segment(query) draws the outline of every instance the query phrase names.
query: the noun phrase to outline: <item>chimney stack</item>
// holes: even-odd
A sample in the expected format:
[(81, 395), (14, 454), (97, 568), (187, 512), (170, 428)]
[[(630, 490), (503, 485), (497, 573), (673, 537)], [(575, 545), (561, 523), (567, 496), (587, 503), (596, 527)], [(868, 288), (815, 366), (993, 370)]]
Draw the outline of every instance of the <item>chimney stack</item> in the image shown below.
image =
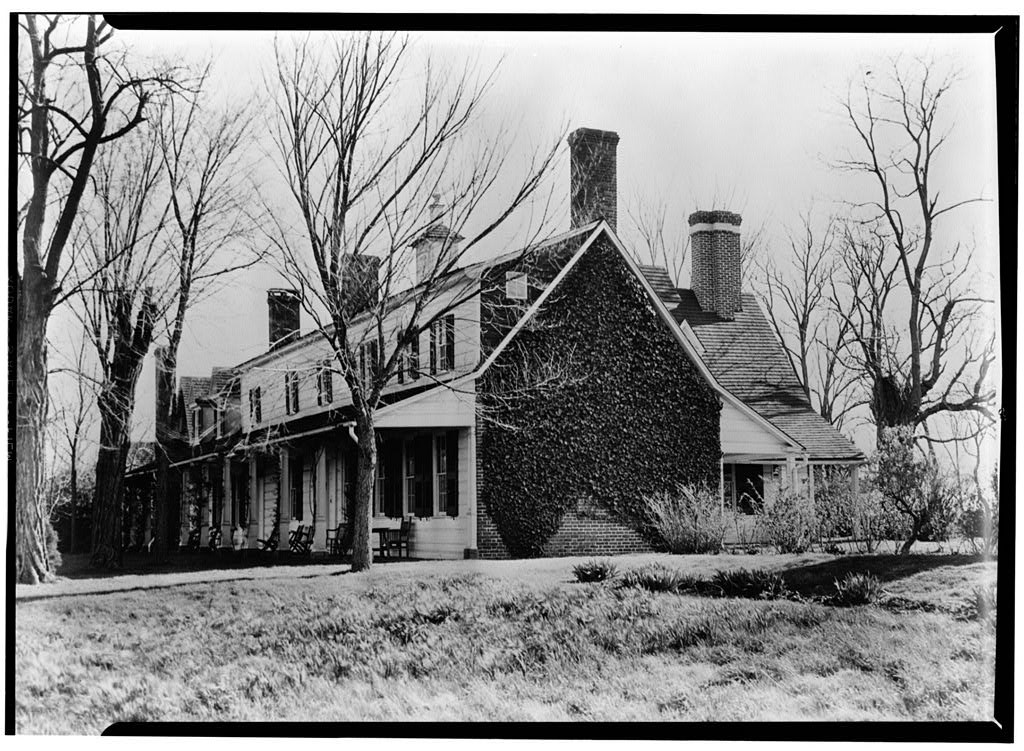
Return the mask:
[(695, 211), (688, 217), (691, 239), (691, 286), (703, 311), (717, 314), (721, 319), (732, 320), (741, 308), (740, 226), (742, 219), (739, 214), (727, 211)]
[(299, 333), (301, 297), (299, 291), (292, 289), (271, 289), (267, 290), (269, 330), (269, 349), (276, 349), (287, 344), (297, 338)]
[(437, 268), (443, 268), (445, 260), (438, 261), (439, 255), (443, 253), (449, 257), (458, 254), (459, 243), (464, 238), (445, 224), (442, 220), (448, 207), (441, 201), (441, 194), (435, 193), (432, 197), (434, 202), (427, 206), (431, 223), (411, 244), (415, 251), (415, 264), (416, 284), (423, 283), (433, 276)]
[(569, 135), (568, 142), (570, 149), (570, 202), (571, 226), (574, 229), (604, 218), (614, 231), (617, 226), (617, 163), (616, 152), (619, 139), (618, 133), (587, 128), (579, 128)]

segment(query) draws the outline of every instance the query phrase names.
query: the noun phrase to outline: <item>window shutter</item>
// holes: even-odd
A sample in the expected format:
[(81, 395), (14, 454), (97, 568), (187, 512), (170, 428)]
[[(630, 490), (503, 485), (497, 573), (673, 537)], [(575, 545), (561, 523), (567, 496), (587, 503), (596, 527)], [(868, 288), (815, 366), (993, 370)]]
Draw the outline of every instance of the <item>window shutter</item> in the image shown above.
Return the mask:
[(450, 430), (446, 432), (447, 448), (447, 512), (449, 516), (456, 517), (459, 513), (459, 488), (458, 483), (459, 479), (458, 462), (458, 430)]
[(325, 398), (326, 403), (330, 403), (333, 402), (333, 382), (332, 371), (329, 362), (326, 363), (322, 372)]
[(416, 487), (415, 512), (418, 517), (430, 517), (433, 513), (433, 441), (430, 435), (416, 437), (414, 444)]
[(455, 336), (454, 315), (449, 315), (444, 318), (445, 343), (444, 370), (450, 370), (454, 368)]
[(430, 327), (430, 372), (432, 375), (437, 373), (438, 364), (437, 361), (437, 328), (438, 328), (436, 320)]
[(420, 375), (419, 370), (420, 366), (419, 349), (419, 335), (418, 331), (412, 340), (409, 359), (410, 361), (410, 376), (413, 380), (418, 379)]
[(285, 389), (284, 393), (286, 406), (286, 414), (291, 414), (292, 410), (291, 405), (291, 372), (286, 372), (284, 377), (285, 379)]
[(316, 380), (317, 400), (317, 406), (322, 406), (324, 402), (324, 372), (322, 368), (317, 370)]
[(255, 405), (256, 421), (257, 423), (262, 422), (261, 399), (261, 387), (256, 387), (255, 392), (255, 397), (256, 401)]

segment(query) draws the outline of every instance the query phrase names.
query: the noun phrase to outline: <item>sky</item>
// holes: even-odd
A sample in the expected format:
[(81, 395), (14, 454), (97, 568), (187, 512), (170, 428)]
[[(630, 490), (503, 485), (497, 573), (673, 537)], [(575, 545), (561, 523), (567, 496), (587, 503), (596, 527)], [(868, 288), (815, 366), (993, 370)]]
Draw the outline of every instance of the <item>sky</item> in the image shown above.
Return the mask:
[[(859, 35), (679, 33), (431, 32), (413, 35), (418, 54), (430, 53), (453, 62), (469, 60), (482, 72), (500, 63), (498, 77), (487, 98), (480, 128), (505, 122), (513, 128), (522, 158), (566, 129), (584, 126), (617, 131), (620, 232), (629, 241), (622, 217), (627, 201), (664, 201), (670, 210), (669, 225), (683, 232), (686, 215), (699, 208), (724, 208), (742, 212), (745, 227), (765, 226), (766, 253), (780, 247), (803, 211), (833, 211), (841, 199), (866, 195), (867, 183), (829, 166), (851, 146), (852, 132), (837, 103), (865, 71), (883, 72), (892, 55), (932, 57), (960, 68), (961, 79), (942, 108), (953, 127), (938, 178), (951, 199), (981, 196), (992, 200), (963, 208), (950, 228), (951, 235), (976, 242), (978, 274), (995, 280), (998, 254), (994, 68), (991, 37), (982, 35)], [(191, 309), (179, 360), (179, 375), (209, 375), (211, 366), (237, 364), (265, 350), (267, 342), (266, 289), (282, 283), (270, 268), (256, 268), (234, 276), (220, 295)], [(216, 99), (263, 97), (262, 77), (272, 63), (273, 34), (264, 31), (121, 32), (120, 39), (140, 54), (192, 61), (213, 58)], [(153, 373), (151, 356), (143, 372), (137, 397), (136, 438), (152, 436)], [(252, 144), (260, 163), (262, 187), (277, 200), (287, 201), (265, 143)], [(568, 164), (562, 159), (552, 177), (556, 193), (568, 194)], [(497, 236), (479, 255), (496, 255), (507, 250), (508, 236)], [(867, 451), (871, 437), (860, 430), (854, 437)], [(54, 326), (63, 331), (60, 313)]]

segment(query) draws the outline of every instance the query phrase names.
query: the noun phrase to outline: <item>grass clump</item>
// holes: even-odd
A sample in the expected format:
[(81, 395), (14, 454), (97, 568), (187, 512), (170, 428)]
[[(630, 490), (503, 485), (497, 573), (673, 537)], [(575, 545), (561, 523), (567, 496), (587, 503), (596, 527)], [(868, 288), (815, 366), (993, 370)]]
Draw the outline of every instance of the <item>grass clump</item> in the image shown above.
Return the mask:
[(974, 588), (971, 598), (968, 602), (966, 609), (968, 618), (972, 620), (984, 621), (995, 620), (997, 609), (997, 591), (995, 583), (987, 586)]
[(617, 568), (614, 564), (607, 560), (590, 560), (578, 565), (572, 569), (577, 581), (583, 583), (602, 582), (614, 579), (618, 573)]
[(698, 578), (685, 575), (678, 571), (657, 563), (654, 563), (625, 572), (620, 581), (621, 586), (629, 588), (638, 588), (653, 592), (664, 592), (675, 593), (700, 591), (703, 581)]
[(749, 569), (741, 568), (736, 570), (718, 571), (711, 581), (711, 585), (720, 595), (728, 597), (742, 597), (756, 599), (780, 599), (790, 596), (790, 591), (784, 580), (779, 574), (762, 569)]
[(873, 604), (879, 601), (883, 593), (881, 581), (875, 576), (869, 573), (850, 572), (841, 580), (834, 580), (835, 591), (830, 598), (830, 603), (841, 606), (852, 606)]

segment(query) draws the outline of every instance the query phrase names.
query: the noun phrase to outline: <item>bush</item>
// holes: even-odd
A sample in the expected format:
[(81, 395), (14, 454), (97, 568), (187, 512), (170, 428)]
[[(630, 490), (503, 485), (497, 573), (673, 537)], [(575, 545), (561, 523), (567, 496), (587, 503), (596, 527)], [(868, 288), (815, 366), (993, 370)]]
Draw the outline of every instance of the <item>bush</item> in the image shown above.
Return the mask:
[(790, 592), (783, 578), (778, 574), (762, 569), (749, 570), (741, 568), (736, 570), (726, 571), (718, 571), (712, 579), (711, 584), (722, 596), (770, 599), (778, 599), (787, 597)]
[(856, 511), (851, 484), (850, 469), (843, 467), (820, 466), (815, 468), (814, 499), (818, 538), (823, 542), (834, 538), (852, 536), (854, 529), (854, 518)]
[(651, 564), (625, 572), (620, 581), (621, 587), (640, 588), (655, 592), (665, 592), (678, 593), (684, 591), (694, 591), (700, 586), (700, 580), (684, 575), (676, 570), (668, 568), (660, 564)]
[(780, 553), (802, 553), (809, 550), (814, 541), (817, 524), (813, 502), (796, 489), (787, 489), (779, 492), (772, 502), (761, 504), (758, 509), (758, 522), (765, 540)]
[(880, 580), (872, 574), (848, 572), (842, 581), (834, 580), (835, 593), (829, 599), (834, 605), (849, 606), (873, 604), (881, 598), (883, 590)]
[(643, 497), (645, 511), (651, 528), (669, 551), (676, 554), (717, 552), (721, 549), (725, 530), (725, 520), (722, 513), (721, 500), (716, 489), (712, 489), (706, 484), (678, 485), (674, 492), (664, 491)]
[(605, 560), (591, 560), (573, 567), (573, 571), (577, 581), (585, 583), (607, 581), (613, 579), (617, 574), (617, 567), (609, 561)]

